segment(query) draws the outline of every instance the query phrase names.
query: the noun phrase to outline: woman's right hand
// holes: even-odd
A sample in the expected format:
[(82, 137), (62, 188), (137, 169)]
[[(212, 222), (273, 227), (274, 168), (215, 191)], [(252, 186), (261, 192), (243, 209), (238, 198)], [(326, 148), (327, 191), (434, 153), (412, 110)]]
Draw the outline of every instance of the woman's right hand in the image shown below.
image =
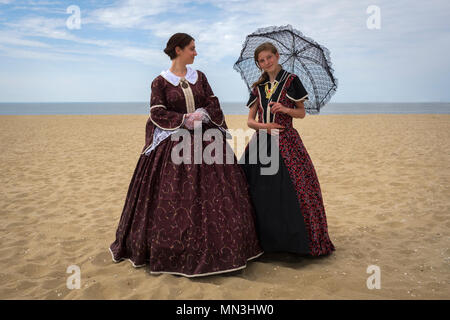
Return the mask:
[(269, 134), (277, 134), (271, 130), (278, 129), (279, 134), (281, 132), (286, 128), (281, 125), (276, 123), (267, 123), (266, 125), (265, 123), (265, 128)]
[(185, 117), (184, 126), (186, 129), (191, 130), (193, 129), (193, 126), (192, 113), (188, 113)]
[(195, 128), (195, 121), (201, 122), (203, 117), (204, 116), (200, 113), (195, 113), (188, 113), (185, 118), (185, 123), (184, 125), (187, 129), (192, 130)]

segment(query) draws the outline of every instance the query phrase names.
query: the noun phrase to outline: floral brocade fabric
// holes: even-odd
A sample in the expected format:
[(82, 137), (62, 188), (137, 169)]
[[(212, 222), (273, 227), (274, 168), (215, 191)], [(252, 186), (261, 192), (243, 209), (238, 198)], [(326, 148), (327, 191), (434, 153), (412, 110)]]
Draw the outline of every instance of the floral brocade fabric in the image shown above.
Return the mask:
[[(128, 258), (135, 267), (148, 265), (151, 273), (170, 273), (189, 277), (210, 275), (218, 273), (229, 272), (244, 268), (249, 260), (256, 258), (263, 253), (258, 241), (255, 225), (255, 213), (251, 203), (248, 187), (244, 174), (236, 159), (232, 164), (226, 164), (225, 158), (223, 164), (189, 163), (174, 164), (171, 158), (172, 149), (181, 141), (173, 141), (170, 137), (160, 142), (149, 155), (141, 154), (139, 158), (129, 186), (116, 234), (116, 238), (110, 247), (113, 260), (117, 262)], [(182, 127), (183, 119), (187, 113), (186, 100), (180, 85), (176, 86), (166, 80), (161, 75), (152, 82), (152, 90), (150, 115), (146, 128), (146, 139), (144, 149), (151, 145), (153, 132), (156, 126), (165, 130), (173, 130)], [(208, 113), (210, 120), (203, 130), (213, 127), (227, 128), (218, 100), (214, 95), (203, 73), (198, 71), (198, 78), (195, 84), (190, 83), (196, 108), (204, 108)], [(224, 158), (230, 147), (222, 134)], [(202, 152), (216, 138), (201, 142)], [(194, 137), (191, 131), (191, 159), (194, 159)]]
[[(146, 138), (143, 150), (151, 145), (154, 129), (156, 126), (166, 130), (173, 130), (181, 127), (187, 112), (186, 99), (180, 85), (175, 86), (160, 75), (153, 80), (151, 87), (150, 112), (150, 116), (147, 122), (146, 131)], [(202, 108), (206, 110), (210, 118), (210, 124), (205, 128), (218, 127), (227, 128), (224, 115), (220, 107), (219, 99), (214, 94), (209, 84), (205, 75), (200, 71), (198, 71), (198, 78), (194, 85), (189, 83), (194, 98), (195, 109)]]

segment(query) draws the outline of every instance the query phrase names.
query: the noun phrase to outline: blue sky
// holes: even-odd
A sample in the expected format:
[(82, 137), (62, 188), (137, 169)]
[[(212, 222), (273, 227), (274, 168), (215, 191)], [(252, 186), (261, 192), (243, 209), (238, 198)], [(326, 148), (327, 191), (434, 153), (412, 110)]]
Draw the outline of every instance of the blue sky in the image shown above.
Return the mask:
[[(75, 1), (0, 0), (0, 102), (149, 101), (150, 83), (161, 71), (169, 68), (171, 60), (162, 52), (170, 35), (177, 32), (187, 32), (195, 38), (198, 55), (192, 67), (204, 71), (215, 93), (222, 102), (247, 102), (248, 95), (247, 88), (233, 66), (239, 55), (246, 35), (261, 27), (290, 24), (329, 49), (339, 87), (331, 102), (450, 102), (450, 23), (448, 17), (450, 13), (450, 0), (412, 1), (339, 0), (329, 1), (316, 0), (238, 1), (208, 0), (190, 1), (169, 0)], [(80, 7), (81, 29), (71, 29), (66, 26), (71, 15), (66, 9), (72, 5)], [(366, 9), (373, 4), (380, 8), (380, 29), (369, 29), (366, 22), (371, 15)]]

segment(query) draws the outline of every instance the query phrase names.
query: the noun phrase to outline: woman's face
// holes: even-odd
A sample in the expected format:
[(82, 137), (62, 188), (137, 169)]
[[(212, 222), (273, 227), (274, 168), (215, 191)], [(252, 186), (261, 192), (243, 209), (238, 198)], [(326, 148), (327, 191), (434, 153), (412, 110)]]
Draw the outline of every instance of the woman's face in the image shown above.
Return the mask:
[(261, 51), (258, 55), (258, 61), (257, 61), (259, 65), (262, 70), (267, 72), (271, 72), (275, 71), (278, 65), (279, 58), (279, 54), (277, 53), (275, 54), (268, 50), (266, 51)]
[(191, 40), (190, 44), (189, 44), (182, 49), (181, 50), (178, 46), (176, 49), (178, 55), (177, 58), (184, 62), (186, 64), (192, 64), (194, 61), (195, 57), (197, 54), (195, 47), (195, 41)]

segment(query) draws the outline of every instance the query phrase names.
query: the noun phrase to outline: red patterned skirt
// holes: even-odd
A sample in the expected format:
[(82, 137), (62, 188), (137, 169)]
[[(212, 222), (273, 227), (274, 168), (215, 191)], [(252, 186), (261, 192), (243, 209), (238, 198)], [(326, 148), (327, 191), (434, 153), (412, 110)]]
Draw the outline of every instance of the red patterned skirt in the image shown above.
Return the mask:
[(259, 158), (259, 148), (265, 148), (267, 153), (270, 154), (271, 139), (269, 134), (265, 139), (260, 139), (263, 132), (255, 133), (258, 147), (254, 150), (258, 152), (256, 165), (249, 163), (249, 144), (247, 146), (241, 163), (247, 178), (253, 204), (256, 210), (256, 218), (257, 230), (261, 245), (265, 252), (290, 252), (314, 256), (330, 254), (335, 248), (329, 237), (328, 232), (326, 216), (320, 186), (313, 163), (297, 131), (292, 126), (286, 128), (279, 136), (279, 145), (276, 149), (279, 157), (279, 168), (276, 174), (270, 175), (261, 174), (261, 168), (270, 167), (271, 163), (263, 165)]

